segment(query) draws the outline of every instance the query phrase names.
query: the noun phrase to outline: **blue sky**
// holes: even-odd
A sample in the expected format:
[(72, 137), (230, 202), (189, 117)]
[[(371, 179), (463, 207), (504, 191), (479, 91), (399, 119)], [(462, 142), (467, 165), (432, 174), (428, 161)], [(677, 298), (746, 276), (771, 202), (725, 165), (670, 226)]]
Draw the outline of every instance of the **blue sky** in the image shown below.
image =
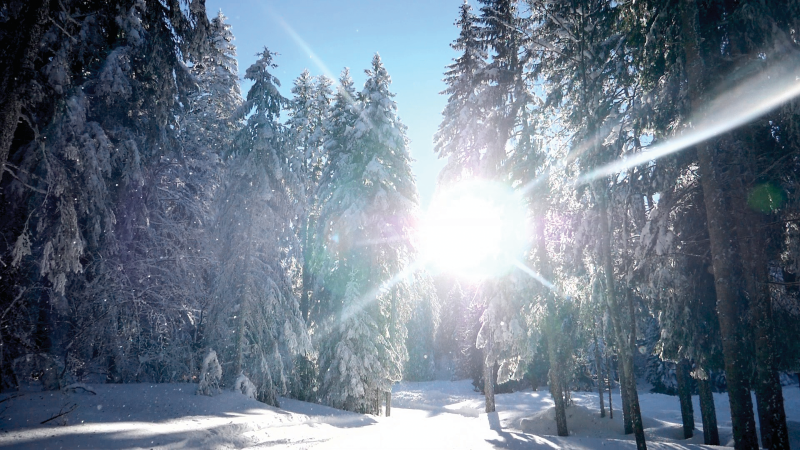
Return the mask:
[(306, 67), (313, 75), (326, 74), (337, 79), (343, 67), (349, 67), (359, 91), (365, 79), (364, 71), (369, 65), (374, 54), (379, 53), (393, 81), (391, 88), (395, 93), (400, 119), (407, 125), (414, 170), (423, 208), (427, 207), (435, 187), (436, 177), (443, 164), (433, 152), (433, 136), (441, 119), (441, 113), (447, 98), (438, 94), (446, 87), (441, 80), (446, 67), (457, 54), (448, 46), (457, 37), (459, 30), (454, 25), (462, 0), (404, 0), (400, 1), (352, 0), (238, 0), (234, 1), (206, 0), (207, 11), (212, 18), (221, 9), (228, 18), (236, 38), (240, 75), (256, 60), (256, 53), (266, 47), (279, 54), (275, 61), (279, 66), (274, 73), (281, 81), (283, 95), (289, 96), (293, 81)]

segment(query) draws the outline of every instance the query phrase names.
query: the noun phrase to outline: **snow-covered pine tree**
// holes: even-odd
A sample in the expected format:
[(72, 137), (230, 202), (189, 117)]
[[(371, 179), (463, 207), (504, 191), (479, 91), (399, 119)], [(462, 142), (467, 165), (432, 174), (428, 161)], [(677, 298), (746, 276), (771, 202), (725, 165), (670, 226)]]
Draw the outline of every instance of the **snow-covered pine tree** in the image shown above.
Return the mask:
[[(24, 131), (12, 153), (15, 178), (3, 192), (15, 224), (5, 229), (18, 236), (11, 237), (14, 275), (4, 279), (12, 292), (26, 291), (13, 313), (34, 313), (34, 329), (41, 330), (40, 346), (23, 337), (27, 319), (19, 318), (23, 329), (4, 328), (12, 337), (22, 331), (20, 343), (7, 356), (49, 351), (64, 359), (65, 375), (107, 371), (111, 380), (143, 378), (161, 380), (188, 376), (187, 359), (179, 344), (185, 336), (188, 311), (181, 295), (193, 296), (190, 273), (198, 273), (185, 264), (167, 268), (174, 260), (149, 259), (148, 251), (159, 245), (174, 251), (176, 259), (193, 253), (179, 242), (185, 237), (159, 235), (160, 242), (150, 239), (173, 225), (154, 220), (160, 204), (152, 197), (161, 157), (178, 149), (175, 117), (181, 113), (178, 101), (192, 91), (183, 59), (198, 58), (206, 22), (203, 6), (193, 1), (183, 10), (180, 3), (148, 7), (141, 0), (115, 3), (66, 1), (59, 4), (61, 12), (53, 17), (39, 47), (39, 66), (27, 104)], [(169, 284), (180, 276), (187, 290)], [(153, 353), (161, 352), (161, 361), (151, 364)], [(166, 346), (181, 356), (169, 359)], [(71, 323), (68, 327), (53, 326), (57, 323)], [(156, 281), (150, 268), (161, 275)]]
[(446, 70), (444, 80), (448, 87), (441, 94), (449, 96), (447, 104), (442, 114), (442, 121), (434, 138), (436, 151), (440, 158), (448, 158), (447, 166), (441, 171), (440, 180), (445, 183), (455, 181), (463, 177), (479, 176), (481, 154), (484, 147), (481, 130), (486, 126), (484, 122), (485, 118), (481, 113), (478, 94), (485, 86), (479, 77), (485, 68), (487, 56), (480, 41), (480, 30), (470, 4), (465, 2), (460, 6), (459, 18), (454, 24), (460, 28), (459, 37), (450, 45), (453, 49), (462, 53)]
[[(356, 95), (353, 81), (347, 68), (342, 71), (337, 84), (337, 90), (330, 108), (330, 113), (323, 123), (323, 144), (328, 163), (321, 174), (316, 194), (318, 209), (328, 202), (341, 178), (353, 176), (345, 171), (350, 170), (349, 165), (344, 163), (349, 149), (349, 142), (346, 135), (354, 125), (357, 118)], [(315, 327), (326, 326), (327, 320), (340, 310), (328, 293), (338, 290), (343, 293), (344, 286), (334, 283), (335, 279), (325, 275), (323, 271), (331, 269), (329, 255), (321, 249), (319, 244), (320, 234), (325, 228), (324, 223), (316, 221), (312, 243), (304, 250), (308, 256), (306, 260), (315, 278), (314, 289), (309, 300), (309, 326)]]
[[(777, 139), (772, 130), (783, 129), (777, 111), (733, 133), (723, 135), (697, 146), (697, 167), (703, 192), (716, 292), (717, 306), (736, 448), (758, 448), (749, 383), (748, 355), (755, 355), (755, 387), (758, 410), (766, 420), (759, 420), (763, 447), (789, 448), (781, 392), (775, 371), (776, 366), (771, 300), (767, 290), (769, 274), (767, 250), (772, 236), (762, 228), (761, 217), (747, 203), (748, 189), (741, 189), (745, 183), (768, 179), (776, 173), (762, 170), (775, 164), (774, 153), (763, 150), (772, 146)], [(669, 136), (681, 133), (703, 115), (716, 87), (724, 80), (738, 79), (796, 57), (796, 45), (784, 46), (785, 35), (797, 26), (793, 5), (785, 2), (765, 4), (747, 1), (728, 4), (674, 3), (653, 0), (632, 5), (633, 12), (653, 25), (639, 28), (639, 42), (643, 42), (639, 72), (645, 88), (654, 101), (649, 103), (656, 112), (649, 123), (655, 131)], [(748, 339), (741, 339), (742, 330), (753, 331), (755, 345), (752, 352), (745, 350)], [(677, 52), (658, 52), (675, 42)], [(671, 88), (667, 95), (662, 95), (665, 86)], [(759, 160), (765, 164), (756, 170)], [(743, 149), (758, 149), (754, 153)]]
[[(205, 51), (200, 60), (194, 63), (190, 70), (197, 87), (189, 96), (178, 127), (182, 152), (172, 159), (164, 158), (162, 173), (170, 174), (163, 179), (168, 186), (162, 186), (159, 192), (170, 193), (174, 199), (191, 200), (188, 213), (192, 216), (178, 224), (185, 228), (185, 235), (191, 237), (191, 242), (186, 246), (194, 250), (189, 258), (200, 270), (190, 278), (199, 289), (195, 294), (197, 298), (196, 308), (193, 312), (191, 344), (198, 362), (205, 347), (205, 333), (206, 321), (214, 301), (212, 293), (215, 275), (219, 269), (219, 241), (213, 229), (219, 203), (213, 200), (218, 194), (224, 174), (223, 156), (232, 147), (235, 134), (243, 126), (243, 120), (236, 115), (243, 102), (238, 81), (238, 65), (233, 33), (221, 10), (210, 23)], [(175, 212), (174, 200), (165, 204), (167, 211)], [(172, 187), (174, 180), (184, 181), (182, 185), (177, 183)]]
[[(662, 159), (655, 168), (656, 177), (664, 186), (658, 186), (661, 193), (658, 205), (650, 210), (636, 250), (638, 290), (649, 303), (649, 308), (658, 320), (658, 335), (653, 341), (656, 356), (652, 356), (650, 377), (664, 375), (653, 381), (655, 386), (661, 385), (672, 391), (685, 389), (676, 377), (675, 364), (684, 360), (693, 361), (696, 366), (692, 374), (695, 378), (701, 395), (700, 403), (705, 442), (712, 445), (719, 442), (713, 403), (707, 394), (711, 392), (711, 371), (719, 371), (723, 368), (721, 339), (716, 310), (716, 297), (710, 261), (700, 256), (709, 254), (707, 228), (700, 182), (692, 163), (683, 160), (694, 156), (690, 154), (672, 160)], [(681, 400), (682, 410), (689, 412), (689, 405), (685, 395)]]
[[(302, 253), (299, 262), (300, 312), (305, 321), (309, 323), (309, 310), (313, 295), (314, 279), (311, 269), (311, 246), (318, 210), (317, 191), (322, 172), (327, 162), (324, 146), (325, 125), (330, 111), (331, 93), (332, 82), (325, 76), (312, 77), (307, 69), (295, 81), (292, 90), (293, 96), (288, 105), (289, 118), (287, 122), (288, 143), (292, 148), (292, 170), (299, 175), (301, 187), (297, 197), (297, 223), (296, 230)], [(315, 383), (316, 385), (315, 362), (310, 354), (302, 357), (297, 361), (298, 378), (293, 381), (293, 392), (298, 398), (310, 400), (316, 398)]]
[[(636, 89), (630, 81), (632, 72), (625, 62), (625, 33), (619, 29), (621, 11), (612, 1), (594, 1), (579, 5), (568, 2), (553, 2), (532, 5), (531, 11), (529, 51), (537, 54), (531, 75), (540, 83), (546, 98), (537, 112), (545, 129), (554, 118), (556, 129), (569, 130), (569, 137), (564, 142), (571, 150), (561, 163), (570, 177), (576, 167), (585, 172), (618, 156), (620, 152), (634, 147), (639, 137), (633, 135), (631, 123)], [(623, 366), (623, 379), (630, 381), (623, 384), (623, 406), (626, 432), (636, 432), (637, 449), (646, 447), (633, 375), (633, 352), (632, 298), (624, 281), (615, 278), (615, 261), (621, 261), (624, 268), (616, 270), (624, 273), (630, 264), (628, 252), (630, 239), (629, 202), (618, 207), (613, 202), (620, 198), (613, 195), (614, 180), (602, 179), (595, 182), (591, 198), (581, 200), (579, 211), (593, 201), (598, 211), (590, 214), (580, 212), (584, 219), (596, 221), (592, 228), (601, 232), (592, 234), (585, 244), (599, 250), (591, 264), (595, 268), (603, 267), (606, 294), (600, 298), (608, 302)], [(582, 292), (573, 293), (589, 299), (588, 282)], [(579, 274), (585, 263), (579, 262), (574, 273)], [(622, 245), (611, 248), (611, 242), (617, 242), (616, 232)], [(632, 172), (624, 181), (640, 178)], [(571, 194), (575, 187), (563, 185)], [(586, 191), (580, 188), (579, 195), (586, 195)], [(621, 259), (611, 252), (619, 252)]]
[(49, 0), (12, 0), (4, 3), (0, 30), (0, 86), (0, 167), (4, 168), (0, 174), (1, 181), (5, 167), (23, 111), (30, 115), (31, 98), (38, 86), (33, 82), (36, 75), (37, 58), (42, 38), (49, 28), (48, 20), (51, 14)]
[(286, 145), (283, 126), (277, 120), (286, 100), (278, 92), (279, 81), (269, 72), (275, 67), (272, 54), (265, 48), (257, 62), (247, 69), (245, 78), (254, 82), (241, 109), (241, 115), (249, 115), (246, 125), (237, 136), (230, 159), (224, 191), (221, 196), (220, 218), (217, 231), (222, 242), (222, 267), (216, 282), (212, 328), (209, 338), (228, 364), (224, 379), (229, 383), (241, 374), (245, 376), (257, 387), (256, 399), (277, 406), (277, 395), (286, 394), (295, 356), (310, 351), (310, 343), (292, 283), (288, 262), (295, 258), (298, 247), (296, 236), (291, 224), (295, 216), (293, 199), (300, 189), (300, 182), (290, 168), (290, 155)]
[(234, 39), (230, 24), (226, 23), (227, 18), (220, 10), (216, 17), (211, 21), (208, 33), (206, 50), (200, 59), (191, 66), (190, 72), (197, 84), (197, 90), (189, 95), (187, 110), (180, 125), (180, 132), (186, 146), (193, 146), (208, 154), (222, 155), (230, 149), (234, 135), (241, 125), (240, 120), (236, 114), (243, 101), (238, 81), (238, 63), (236, 59), (236, 47), (233, 43)]
[[(486, 304), (480, 320), (481, 326), (476, 339), (475, 346), (483, 351), (484, 391), (486, 398), (486, 412), (495, 412), (494, 386), (508, 381), (521, 379), (524, 373), (524, 364), (520, 364), (521, 360), (529, 358), (533, 355), (532, 341), (528, 333), (528, 316), (532, 305), (526, 295), (528, 279), (526, 275), (519, 271), (514, 271), (498, 279), (483, 280), (478, 291), (478, 299)], [(496, 376), (494, 370), (496, 364), (498, 367)]]
[(293, 148), (292, 165), (293, 171), (299, 174), (303, 188), (298, 198), (298, 236), (303, 250), (300, 306), (304, 319), (309, 320), (309, 307), (313, 290), (313, 277), (307, 261), (310, 257), (310, 247), (318, 205), (316, 195), (321, 175), (327, 161), (323, 144), (324, 126), (329, 114), (331, 93), (331, 81), (323, 76), (315, 79), (307, 69), (295, 80), (292, 90), (293, 96), (289, 103), (287, 126), (290, 144)]
[(390, 77), (376, 54), (356, 107), (358, 115), (351, 127), (345, 127), (350, 107), (340, 103), (352, 101), (345, 85), (337, 96), (331, 119), (329, 164), (320, 187), (320, 218), (314, 244), (315, 273), (325, 287), (325, 314), (321, 319), (320, 369), (323, 400), (332, 406), (356, 411), (373, 412), (376, 393), (390, 391), (392, 383), (400, 379), (405, 356), (403, 311), (407, 310), (413, 284), (398, 276), (411, 264), (413, 257), (411, 234), (417, 210), (417, 192), (411, 171), (404, 125), (398, 119), (396, 105), (389, 90)]
[(522, 32), (524, 21), (519, 14), (518, 0), (480, 0), (481, 6), (477, 22), (479, 26), (479, 42), (490, 58), (489, 62), (477, 73), (484, 88), (480, 90), (477, 101), (484, 117), (480, 140), (484, 146), (481, 165), (481, 176), (496, 179), (505, 175), (502, 167), (506, 160), (508, 143), (516, 132), (521, 110), (532, 101), (523, 74), (523, 69), (530, 54), (524, 51), (526, 38)]

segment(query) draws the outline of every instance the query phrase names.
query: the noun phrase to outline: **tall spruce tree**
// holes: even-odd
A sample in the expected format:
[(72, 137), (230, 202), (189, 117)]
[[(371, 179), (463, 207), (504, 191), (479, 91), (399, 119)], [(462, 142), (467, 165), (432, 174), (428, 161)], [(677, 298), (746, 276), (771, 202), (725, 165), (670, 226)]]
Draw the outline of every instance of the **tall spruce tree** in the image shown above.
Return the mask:
[[(756, 448), (758, 444), (749, 389), (749, 336), (741, 333), (743, 329), (753, 331), (756, 374), (756, 396), (759, 411), (763, 445), (773, 448), (787, 448), (788, 444), (781, 396), (775, 373), (774, 350), (770, 299), (766, 288), (759, 290), (757, 286), (768, 282), (768, 260), (762, 252), (770, 247), (769, 233), (756, 232), (760, 219), (743, 200), (747, 195), (742, 182), (753, 163), (739, 150), (748, 132), (741, 130), (699, 144), (696, 149), (711, 248), (717, 304), (736, 449)], [(742, 74), (762, 70), (796, 52), (796, 44), (786, 45), (785, 34), (796, 25), (793, 6), (785, 3), (763, 4), (756, 2), (697, 4), (690, 2), (647, 2), (635, 5), (632, 14), (649, 17), (650, 27), (639, 29), (639, 42), (644, 42), (641, 68), (642, 78), (651, 92), (661, 94), (666, 86), (671, 88), (671, 98), (664, 95), (654, 96), (652, 123), (654, 129), (666, 133), (704, 121), (705, 106), (712, 100), (715, 86), (724, 86), (732, 79), (742, 79)], [(761, 125), (760, 145), (774, 140), (774, 135), (766, 130), (777, 123)], [(734, 215), (746, 214), (750, 218), (733, 229), (729, 226)], [(682, 51), (662, 53), (656, 50), (674, 41)], [(752, 327), (745, 326), (746, 320), (751, 321)]]
[[(392, 280), (411, 264), (414, 250), (410, 241), (417, 205), (417, 192), (411, 171), (404, 125), (398, 119), (393, 94), (389, 91), (390, 77), (377, 54), (367, 72), (368, 79), (358, 99), (355, 122), (344, 130), (330, 155), (329, 176), (324, 176), (320, 191), (321, 203), (319, 225), (315, 246), (315, 260), (319, 259), (317, 273), (325, 284), (329, 315), (320, 352), (320, 368), (323, 399), (330, 405), (356, 411), (374, 412), (374, 395), (391, 390), (391, 383), (399, 380), (406, 355), (404, 317), (409, 316), (408, 305), (412, 282)], [(340, 100), (346, 102), (343, 89), (333, 111), (333, 121), (341, 118), (337, 109)], [(334, 125), (329, 132), (340, 133)]]
[(285, 141), (285, 131), (278, 121), (279, 114), (286, 101), (278, 92), (279, 81), (269, 72), (275, 67), (272, 53), (265, 49), (257, 62), (247, 69), (245, 78), (254, 82), (240, 113), (249, 115), (246, 125), (236, 138), (222, 200), (218, 231), (222, 244), (222, 268), (216, 281), (213, 342), (232, 363), (223, 377), (229, 382), (243, 374), (257, 387), (256, 398), (269, 404), (278, 405), (278, 396), (287, 392), (295, 356), (310, 351), (310, 342), (287, 266), (298, 250), (296, 235), (291, 227), (294, 216), (293, 198), (302, 187), (290, 168), (291, 155)]
[(466, 2), (460, 6), (459, 18), (454, 24), (460, 28), (459, 37), (451, 44), (451, 48), (462, 53), (446, 70), (444, 80), (448, 87), (441, 93), (448, 96), (447, 104), (442, 114), (442, 121), (434, 138), (436, 151), (440, 158), (449, 158), (440, 178), (445, 182), (457, 180), (463, 177), (473, 177), (480, 174), (480, 162), (484, 144), (481, 131), (485, 126), (484, 117), (481, 112), (478, 94), (485, 86), (480, 77), (486, 65), (487, 56), (480, 39), (480, 30), (470, 5)]

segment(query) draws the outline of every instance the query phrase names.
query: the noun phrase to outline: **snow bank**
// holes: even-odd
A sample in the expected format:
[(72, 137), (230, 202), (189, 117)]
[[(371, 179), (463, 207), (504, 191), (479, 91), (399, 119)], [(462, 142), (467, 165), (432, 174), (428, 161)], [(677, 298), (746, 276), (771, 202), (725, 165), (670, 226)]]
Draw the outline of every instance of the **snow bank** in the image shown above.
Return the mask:
[[(45, 450), (50, 448), (139, 449), (215, 449), (280, 447), (302, 449), (395, 449), (422, 448), (451, 449), (558, 449), (591, 450), (604, 448), (635, 449), (634, 436), (623, 434), (618, 391), (614, 393), (614, 419), (600, 418), (596, 393), (572, 393), (574, 404), (567, 409), (570, 437), (556, 437), (553, 404), (547, 391), (528, 391), (497, 395), (497, 413), (483, 413), (484, 397), (473, 391), (469, 381), (437, 382), (403, 383), (394, 386), (392, 416), (387, 418), (350, 413), (319, 405), (281, 398), (282, 409), (273, 408), (235, 392), (225, 391), (214, 397), (194, 395), (196, 384), (75, 385), (70, 391), (10, 393), (0, 395), (0, 448)], [(693, 397), (697, 430), (693, 439), (681, 440), (680, 415), (677, 397), (640, 392), (640, 400), (649, 449), (712, 449), (702, 445), (702, 433), (697, 396)], [(784, 392), (792, 448), (800, 448), (800, 389), (796, 386), (786, 386)], [(714, 394), (722, 442), (730, 442), (730, 419), (726, 394)]]
[[(334, 410), (316, 405), (295, 408), (314, 414), (314, 408), (320, 408), (329, 416), (327, 422), (305, 414), (274, 408), (235, 392), (224, 391), (213, 397), (195, 395), (197, 384), (103, 384), (70, 391), (13, 393), (0, 395), (0, 448), (58, 448), (131, 449), (136, 448), (159, 449), (224, 449), (250, 447), (256, 445), (305, 445), (326, 440), (337, 432), (330, 425), (354, 427), (375, 423), (364, 416)], [(286, 400), (288, 404), (302, 403)], [(65, 412), (62, 416), (43, 422)]]

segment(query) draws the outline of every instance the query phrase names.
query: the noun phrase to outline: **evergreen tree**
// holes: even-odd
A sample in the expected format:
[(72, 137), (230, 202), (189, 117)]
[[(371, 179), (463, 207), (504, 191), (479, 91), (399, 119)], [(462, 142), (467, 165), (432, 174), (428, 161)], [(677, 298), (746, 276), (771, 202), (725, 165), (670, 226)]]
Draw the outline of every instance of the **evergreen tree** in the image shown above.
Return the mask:
[(315, 80), (306, 69), (295, 82), (292, 92), (294, 96), (289, 105), (290, 118), (287, 122), (290, 144), (294, 147), (293, 170), (299, 174), (302, 181), (302, 191), (298, 198), (298, 234), (303, 250), (301, 290), (301, 311), (305, 320), (309, 319), (310, 296), (313, 292), (313, 278), (310, 267), (310, 252), (315, 219), (318, 212), (318, 203), (316, 197), (319, 182), (327, 160), (323, 144), (324, 128), (330, 108), (330, 80), (323, 76)]
[[(741, 335), (741, 330), (751, 328), (753, 332), (756, 375), (756, 398), (761, 419), (762, 445), (772, 448), (789, 448), (781, 392), (775, 372), (774, 338), (771, 299), (766, 287), (769, 277), (767, 249), (771, 247), (768, 234), (760, 230), (762, 218), (743, 201), (748, 196), (742, 188), (756, 162), (738, 149), (756, 142), (754, 149), (774, 141), (774, 135), (767, 130), (777, 124), (778, 113), (768, 119), (725, 136), (718, 137), (696, 147), (698, 166), (703, 193), (715, 283), (717, 306), (736, 449), (754, 448), (758, 446), (748, 382), (748, 339)], [(785, 3), (766, 4), (747, 2), (706, 4), (651, 2), (636, 5), (631, 14), (650, 17), (651, 29), (639, 28), (638, 39), (646, 44), (641, 55), (641, 73), (647, 89), (658, 95), (670, 86), (672, 96), (657, 95), (651, 109), (660, 113), (651, 115), (653, 128), (666, 134), (688, 127), (700, 118), (707, 103), (713, 99), (711, 88), (758, 67), (764, 68), (788, 56), (772, 49), (795, 52), (794, 46), (775, 45), (796, 25), (793, 6)], [(682, 51), (660, 54), (652, 51), (674, 41)], [(760, 138), (754, 141), (747, 137), (754, 128), (761, 128)], [(736, 228), (731, 228), (732, 217), (746, 216)]]
[[(324, 150), (329, 162), (325, 167), (320, 177), (317, 192), (318, 209), (327, 203), (335, 189), (339, 177), (351, 176), (341, 170), (349, 170), (349, 166), (344, 164), (339, 168), (339, 161), (343, 161), (349, 151), (346, 133), (354, 126), (357, 116), (357, 110), (355, 102), (356, 95), (353, 81), (349, 73), (349, 69), (345, 68), (338, 81), (337, 92), (333, 99), (329, 115), (323, 123), (324, 134), (323, 139)], [(319, 251), (318, 242), (321, 237), (319, 233), (325, 224), (317, 220), (313, 234), (314, 240), (305, 250), (310, 269), (308, 272), (313, 274), (316, 281), (313, 285), (314, 290), (309, 300), (309, 326), (319, 326), (338, 311), (336, 303), (328, 294), (337, 289), (344, 289), (341, 285), (333, 286), (336, 278), (326, 277), (322, 271), (328, 269), (329, 255)]]
[[(8, 292), (25, 292), (14, 310), (22, 329), (5, 329), (16, 344), (6, 358), (49, 351), (63, 358), (64, 376), (106, 371), (110, 380), (173, 380), (191, 375), (191, 359), (182, 343), (186, 342), (196, 308), (196, 295), (203, 269), (188, 260), (197, 249), (176, 222), (186, 220), (195, 227), (195, 199), (182, 197), (180, 185), (174, 192), (159, 192), (165, 179), (162, 162), (181, 154), (174, 118), (182, 113), (179, 101), (193, 90), (183, 61), (199, 59), (206, 22), (203, 6), (192, 2), (186, 11), (179, 4), (146, 6), (143, 2), (127, 2), (111, 5), (104, 2), (65, 2), (36, 46), (39, 61), (24, 108), (27, 117), (12, 148), (10, 161), (17, 172), (4, 191), (11, 240), (12, 275), (4, 278)], [(38, 310), (35, 327), (48, 337), (30, 345), (23, 316)], [(181, 276), (187, 289), (178, 289), (170, 283)], [(159, 245), (164, 253), (150, 252)]]
[(224, 193), (218, 232), (222, 242), (222, 269), (216, 281), (213, 322), (215, 347), (225, 350), (226, 359), (233, 363), (224, 376), (228, 382), (244, 374), (256, 387), (256, 399), (273, 405), (278, 405), (277, 396), (287, 393), (295, 356), (310, 351), (310, 343), (287, 266), (298, 246), (291, 224), (294, 218), (293, 198), (301, 188), (290, 167), (291, 156), (286, 147), (283, 127), (278, 121), (280, 110), (287, 100), (278, 93), (279, 82), (269, 71), (275, 67), (272, 61), (273, 54), (265, 49), (257, 62), (248, 69), (244, 77), (254, 83), (241, 110), (241, 114), (249, 114), (246, 125), (236, 138)]
[(523, 21), (518, 15), (518, 0), (479, 0), (482, 5), (478, 19), (480, 43), (489, 54), (490, 60), (481, 71), (479, 77), (485, 88), (480, 91), (478, 100), (485, 118), (481, 139), (485, 149), (481, 163), (482, 176), (492, 178), (502, 177), (506, 171), (502, 168), (507, 158), (507, 144), (516, 132), (521, 110), (530, 102), (530, 97), (523, 75), (523, 69), (529, 54), (522, 51), (525, 42), (522, 33)]
[(441, 93), (449, 96), (447, 104), (442, 114), (443, 118), (435, 137), (435, 150), (441, 158), (447, 157), (448, 161), (440, 177), (445, 182), (459, 179), (463, 176), (479, 176), (480, 161), (484, 143), (480, 131), (484, 126), (477, 94), (484, 88), (480, 76), (485, 68), (487, 55), (481, 44), (479, 27), (470, 5), (466, 2), (460, 6), (460, 17), (454, 24), (460, 28), (459, 37), (451, 44), (451, 48), (462, 53), (447, 69), (444, 80), (448, 87)]
[(332, 115), (330, 164), (320, 188), (321, 203), (319, 225), (315, 246), (317, 273), (328, 291), (325, 295), (329, 313), (320, 352), (323, 397), (331, 406), (373, 413), (372, 400), (377, 392), (389, 392), (391, 383), (400, 379), (405, 350), (404, 320), (413, 283), (391, 281), (411, 263), (413, 255), (410, 238), (417, 206), (417, 193), (410, 167), (405, 128), (396, 116), (396, 105), (389, 90), (390, 77), (376, 54), (357, 105), (358, 115), (352, 127), (342, 129), (337, 126), (347, 113), (339, 109), (339, 102), (345, 100), (346, 87), (341, 90)]

